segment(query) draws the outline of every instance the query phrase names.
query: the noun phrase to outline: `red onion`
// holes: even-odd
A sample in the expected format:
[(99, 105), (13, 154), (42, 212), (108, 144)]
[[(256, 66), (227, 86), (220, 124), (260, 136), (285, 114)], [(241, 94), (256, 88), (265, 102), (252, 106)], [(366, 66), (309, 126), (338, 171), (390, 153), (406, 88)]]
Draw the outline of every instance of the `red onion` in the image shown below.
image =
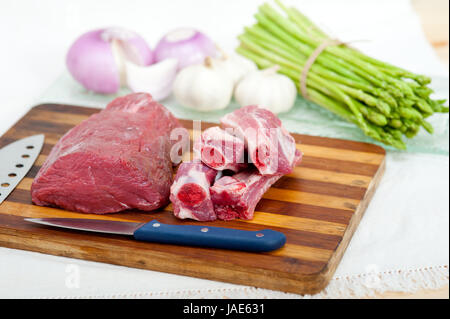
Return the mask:
[(124, 73), (124, 60), (128, 60), (139, 65), (149, 65), (153, 63), (153, 53), (143, 38), (131, 31), (120, 28), (108, 28), (88, 32), (80, 36), (73, 44), (68, 52), (66, 60), (67, 66), (73, 77), (87, 89), (100, 93), (108, 94), (117, 92), (123, 83)]
[(184, 28), (171, 31), (162, 38), (157, 45), (154, 52), (156, 61), (161, 61), (167, 58), (174, 58), (178, 60), (178, 70), (190, 65), (203, 63), (204, 59), (208, 56), (215, 57), (217, 54), (217, 50), (213, 41), (206, 35), (194, 29), (188, 28)]

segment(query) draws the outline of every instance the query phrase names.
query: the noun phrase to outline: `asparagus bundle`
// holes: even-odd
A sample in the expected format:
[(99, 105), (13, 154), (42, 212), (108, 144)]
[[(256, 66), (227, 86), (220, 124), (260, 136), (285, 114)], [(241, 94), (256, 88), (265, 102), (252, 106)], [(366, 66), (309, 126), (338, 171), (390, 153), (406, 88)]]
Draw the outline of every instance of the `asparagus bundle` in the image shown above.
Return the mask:
[[(323, 45), (334, 42), (297, 9), (285, 7), (279, 0), (274, 0), (285, 14), (284, 16), (267, 4), (262, 4), (255, 16), (257, 23), (250, 27), (246, 27), (244, 33), (239, 36), (240, 44), (236, 51), (255, 62), (259, 68), (266, 68), (276, 65), (280, 67), (279, 72), (291, 78), (298, 86), (298, 91), (303, 92), (300, 79), (305, 68), (308, 68), (303, 95), (310, 100), (360, 127), (365, 134), (381, 142), (399, 149), (407, 149), (402, 137), (413, 138), (419, 131), (421, 126), (432, 135), (433, 127), (425, 119), (436, 112), (448, 113), (448, 107), (444, 106), (445, 100), (434, 100), (429, 96), (434, 92), (427, 86), (431, 81), (428, 77), (416, 74), (370, 57), (348, 46), (340, 44)], [(310, 58), (320, 46), (325, 47), (311, 64)]]

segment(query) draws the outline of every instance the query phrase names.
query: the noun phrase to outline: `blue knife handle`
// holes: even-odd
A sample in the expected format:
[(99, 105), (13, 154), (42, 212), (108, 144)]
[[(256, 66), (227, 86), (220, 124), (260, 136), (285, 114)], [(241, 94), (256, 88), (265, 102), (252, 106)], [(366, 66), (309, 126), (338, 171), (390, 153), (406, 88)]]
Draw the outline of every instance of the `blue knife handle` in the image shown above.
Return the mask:
[(259, 231), (248, 231), (230, 228), (194, 225), (175, 225), (159, 223), (156, 219), (139, 228), (134, 233), (134, 238), (138, 240), (143, 241), (182, 245), (208, 247), (257, 252), (265, 252), (274, 250), (283, 246), (286, 241), (286, 236), (282, 233), (277, 231), (266, 229)]

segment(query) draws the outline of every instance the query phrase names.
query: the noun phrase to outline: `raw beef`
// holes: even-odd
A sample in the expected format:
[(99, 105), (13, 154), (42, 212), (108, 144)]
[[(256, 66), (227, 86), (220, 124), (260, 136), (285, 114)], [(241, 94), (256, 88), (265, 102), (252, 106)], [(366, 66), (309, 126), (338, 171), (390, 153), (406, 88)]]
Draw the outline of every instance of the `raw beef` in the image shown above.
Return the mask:
[(299, 152), (296, 148), (296, 143), (294, 139), (282, 126), (281, 122), (276, 115), (269, 111), (255, 106), (246, 106), (226, 115), (221, 119), (221, 123), (224, 128), (230, 128), (234, 130), (233, 134), (244, 138), (248, 154), (250, 158), (261, 174), (266, 175), (281, 175), (291, 173), (295, 162), (295, 158), (300, 156)]
[(211, 127), (203, 132), (200, 138), (194, 143), (194, 151), (197, 158), (201, 159), (202, 162), (212, 168), (218, 170), (230, 170), (237, 172), (247, 166), (244, 158), (245, 146), (242, 139), (238, 138), (219, 127)]
[(69, 210), (87, 213), (111, 213), (133, 208), (148, 211), (156, 209), (168, 203), (173, 173), (169, 152), (173, 143), (169, 137), (171, 130), (182, 126), (171, 113), (148, 94), (136, 93), (115, 99), (101, 112), (93, 115), (66, 133), (54, 147), (33, 182), (31, 189), (32, 199), (35, 204), (45, 206), (58, 206)]
[[(215, 212), (218, 218), (224, 220), (231, 220), (236, 218), (245, 219), (252, 219), (256, 205), (260, 200), (265, 192), (278, 180), (283, 176), (281, 175), (262, 175), (256, 168), (252, 168), (238, 173), (232, 176), (225, 176), (217, 180), (210, 189), (211, 198), (213, 202)], [(294, 166), (301, 161), (301, 152), (294, 158)]]
[(174, 212), (175, 216), (181, 219), (185, 219), (188, 218), (200, 221), (211, 221), (216, 219), (216, 216), (210, 196), (209, 189), (218, 173), (219, 172), (205, 165), (200, 161), (193, 161), (191, 162), (183, 162), (179, 167), (173, 184), (171, 188), (171, 192), (170, 199), (173, 205)]
[(214, 209), (219, 219), (226, 220), (232, 220), (236, 218), (247, 219), (252, 219), (255, 207), (263, 195), (269, 188), (275, 182), (283, 176), (279, 175), (261, 175), (256, 169), (243, 171), (232, 176), (225, 176), (221, 178), (210, 188), (211, 196), (214, 205)]

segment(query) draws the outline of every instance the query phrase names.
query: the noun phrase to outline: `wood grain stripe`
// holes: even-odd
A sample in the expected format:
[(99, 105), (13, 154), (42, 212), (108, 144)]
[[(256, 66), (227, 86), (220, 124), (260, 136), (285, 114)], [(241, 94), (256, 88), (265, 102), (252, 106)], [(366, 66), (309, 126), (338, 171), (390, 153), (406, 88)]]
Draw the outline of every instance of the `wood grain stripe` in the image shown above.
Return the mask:
[(356, 186), (337, 184), (326, 182), (311, 180), (307, 180), (288, 177), (286, 175), (271, 186), (274, 188), (292, 190), (299, 190), (303, 192), (319, 194), (329, 195), (337, 197), (353, 199), (357, 200), (361, 200), (366, 192), (366, 188)]
[(21, 180), (21, 181), (16, 187), (16, 189), (27, 191), (30, 191), (33, 180), (32, 178), (26, 177)]
[(325, 147), (313, 145), (303, 144), (297, 144), (297, 148), (301, 150), (305, 155), (315, 157), (323, 157), (324, 154), (327, 154), (327, 158), (339, 160), (355, 162), (376, 165), (380, 164), (384, 157), (384, 155), (358, 151), (341, 149), (330, 147)]
[(47, 158), (47, 155), (44, 155), (40, 154), (36, 160), (34, 164), (36, 166), (41, 167), (43, 165)]
[[(320, 181), (296, 178), (285, 176), (275, 183), (272, 187), (283, 189), (298, 190), (305, 192), (329, 195), (346, 198), (361, 200), (366, 190), (365, 188), (357, 186), (338, 184), (324, 181)], [(34, 165), (40, 168), (45, 161), (47, 157), (46, 155), (40, 155)], [(32, 170), (30, 174), (26, 175), (30, 178), (33, 178), (38, 169), (37, 168)]]
[[(371, 180), (371, 177), (362, 175), (341, 173), (332, 171), (324, 171), (324, 170), (308, 168), (308, 167), (297, 166), (294, 169), (293, 173), (287, 175), (284, 177), (290, 177), (294, 179), (309, 180), (320, 182), (330, 183), (344, 185), (350, 185), (363, 188), (367, 188)], [(41, 154), (35, 162), (35, 166), (42, 166), (46, 159), (47, 159), (47, 155)]]
[(344, 209), (355, 210), (359, 203), (359, 200), (338, 197), (321, 194), (308, 193), (299, 191), (283, 189), (274, 188), (270, 188), (263, 196), (263, 198), (287, 201), (287, 202), (300, 203), (319, 206), (324, 207), (340, 209)]
[(331, 148), (350, 150), (362, 152), (366, 152), (385, 155), (386, 151), (381, 147), (373, 144), (353, 141), (349, 140), (339, 139), (324, 137), (307, 135), (299, 134), (295, 134), (294, 137), (297, 143), (302, 144), (314, 145), (328, 147), (333, 147)]
[(298, 245), (290, 244), (286, 244), (284, 247), (268, 254), (278, 256), (287, 256), (292, 257), (303, 260), (316, 261), (321, 261), (325, 262), (329, 260), (332, 254), (331, 250), (320, 249), (311, 247), (307, 247)]
[(30, 114), (29, 119), (36, 121), (41, 121), (45, 122), (49, 121), (60, 124), (65, 124), (74, 126), (89, 118), (89, 115), (75, 114), (71, 114), (55, 112), (51, 111), (43, 111)]
[(315, 220), (291, 216), (271, 214), (272, 213), (259, 212), (255, 212), (254, 219), (246, 221), (241, 221), (243, 222), (260, 224), (261, 225), (274, 226), (282, 228), (287, 228), (306, 231), (327, 234), (342, 236), (346, 229), (346, 225), (330, 222), (325, 221)]
[[(234, 223), (252, 223), (262, 225), (273, 226), (281, 228), (285, 228), (317, 233), (341, 236), (344, 233), (346, 226), (345, 224), (336, 223), (323, 220), (317, 220), (286, 215), (273, 214), (265, 212), (255, 211), (253, 220), (235, 220)], [(172, 212), (173, 210), (172, 205), (170, 204), (162, 210)]]
[(89, 116), (93, 114), (97, 113), (102, 109), (98, 108), (94, 108), (78, 106), (70, 105), (57, 104), (53, 104), (49, 103), (50, 104), (44, 104), (38, 105), (34, 107), (30, 110), (30, 114), (34, 114), (32, 113), (37, 112), (39, 113), (43, 111), (58, 112), (66, 114), (72, 114)]
[(19, 203), (10, 201), (6, 201), (1, 204), (2, 209), (2, 213), (5, 214), (24, 217), (25, 218), (43, 218), (47, 217), (74, 218), (99, 219), (104, 220), (118, 221), (133, 222), (133, 220), (122, 218), (116, 217), (114, 214), (104, 215), (84, 214), (62, 210), (57, 208), (45, 207), (34, 205), (23, 205), (23, 203)]
[(324, 182), (328, 182), (337, 184), (357, 186), (367, 188), (371, 180), (371, 177), (362, 175), (342, 173), (333, 171), (328, 171), (324, 172), (323, 170), (310, 168), (306, 167), (300, 165), (300, 166), (295, 167), (293, 173), (286, 175), (286, 177), (290, 177), (300, 179), (319, 181)]
[(41, 120), (35, 120), (29, 119), (29, 120), (17, 123), (15, 127), (16, 132), (24, 131), (28, 127), (32, 127), (34, 131), (42, 132), (46, 132), (46, 134), (51, 133), (61, 135), (62, 131), (63, 134), (75, 126), (74, 125), (61, 123), (49, 122)]
[(323, 220), (347, 225), (353, 215), (353, 211), (337, 209), (299, 203), (295, 203), (285, 202), (281, 200), (276, 200), (266, 199), (262, 198), (256, 207), (256, 211), (263, 211), (269, 213), (301, 217), (310, 219)]
[[(279, 200), (263, 199), (260, 200), (255, 210), (278, 215), (284, 215), (298, 217), (315, 220), (322, 220), (345, 225), (349, 222), (354, 212), (350, 210), (342, 210), (298, 203), (292, 203)], [(30, 191), (16, 188), (13, 193), (9, 194), (8, 201), (19, 203), (27, 205), (32, 205)], [(126, 214), (126, 218), (132, 218), (135, 220), (141, 220), (142, 212), (139, 212), (133, 215), (132, 211), (128, 211), (123, 214)], [(215, 221), (215, 223), (220, 223), (220, 221)], [(228, 220), (226, 223), (230, 223)]]
[[(306, 204), (324, 207), (340, 209), (355, 210), (358, 204), (359, 204), (359, 200), (352, 199), (326, 195), (324, 194), (317, 194), (297, 191), (293, 190), (275, 188), (271, 187), (263, 196), (263, 198), (268, 199), (277, 200), (281, 199), (288, 202)], [(30, 191), (33, 180), (34, 179), (27, 177), (21, 181), (17, 187), (17, 189)]]
[(314, 169), (318, 169), (327, 171), (331, 171), (339, 173), (368, 176), (369, 177), (373, 177), (377, 170), (379, 166), (370, 164), (358, 163), (347, 161), (338, 160), (321, 157), (314, 157), (305, 155), (302, 160), (300, 167), (305, 167)]

